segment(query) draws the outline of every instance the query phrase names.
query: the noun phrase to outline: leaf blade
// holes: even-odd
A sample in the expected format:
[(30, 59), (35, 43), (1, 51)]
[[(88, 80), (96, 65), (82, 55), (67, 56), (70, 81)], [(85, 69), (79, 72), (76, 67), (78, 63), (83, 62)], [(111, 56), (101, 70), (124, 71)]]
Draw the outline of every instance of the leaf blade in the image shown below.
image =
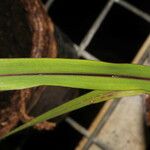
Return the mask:
[[(97, 90), (137, 90), (150, 90), (150, 66), (145, 66), (130, 64), (117, 64), (101, 62), (96, 61), (82, 60), (58, 59), (36, 58), (31, 58), (29, 59), (0, 59), (0, 90), (6, 90), (21, 89), (33, 87), (38, 86), (48, 85), (63, 86), (78, 88), (90, 89)], [(57, 75), (53, 75), (52, 73), (57, 73)], [(62, 73), (67, 73), (66, 75), (62, 75)], [(49, 75), (44, 74), (49, 72)]]
[(20, 59), (0, 59), (0, 75), (5, 74), (10, 74), (37, 73), (73, 73), (77, 73), (102, 74), (121, 75), (127, 75), (141, 77), (150, 77), (150, 68), (149, 66), (145, 66), (132, 64), (119, 64), (109, 63), (98, 61), (85, 60), (71, 59), (59, 59), (41, 58), (24, 58)]
[(104, 101), (116, 98), (119, 98), (123, 96), (131, 96), (143, 93), (143, 91), (137, 90), (135, 91), (95, 91), (89, 92), (89, 93), (74, 99), (74, 100), (68, 102), (49, 111), (43, 114), (28, 122), (18, 127), (2, 137), (2, 139), (14, 134), (22, 130), (32, 126), (38, 123), (42, 122), (46, 120), (51, 119), (58, 116), (69, 112), (86, 106), (94, 103), (98, 103)]
[(104, 77), (87, 76), (59, 75), (58, 76), (54, 75), (49, 76), (47, 75), (40, 75), (34, 76), (36, 75), (32, 75), (30, 76), (13, 76), (15, 77), (10, 76), (4, 77), (0, 77), (0, 90), (16, 90), (20, 89), (29, 88), (37, 86), (61, 86), (77, 88), (85, 89), (98, 90), (144, 90), (149, 91), (150, 89), (150, 81), (131, 79), (118, 78)]

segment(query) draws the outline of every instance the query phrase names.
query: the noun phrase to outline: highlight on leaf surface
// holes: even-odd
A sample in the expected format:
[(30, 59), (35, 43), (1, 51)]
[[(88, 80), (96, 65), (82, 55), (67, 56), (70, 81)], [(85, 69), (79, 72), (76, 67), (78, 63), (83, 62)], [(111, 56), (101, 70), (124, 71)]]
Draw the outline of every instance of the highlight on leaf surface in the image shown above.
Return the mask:
[(71, 111), (81, 108), (90, 104), (108, 100), (125, 96), (130, 96), (144, 93), (149, 94), (150, 92), (150, 67), (146, 66), (131, 64), (118, 64), (86, 60), (56, 59), (39, 58), (39, 59), (29, 58), (31, 59), (0, 59), (0, 90), (16, 90), (38, 86), (61, 86), (77, 88), (84, 89), (90, 89), (94, 91), (77, 98), (53, 109), (45, 113), (15, 129), (6, 135), (4, 136), (6, 137), (33, 125), (41, 122), (58, 116)]
[(141, 94), (145, 91), (136, 90), (138, 91), (95, 91), (89, 92), (89, 93), (79, 97), (55, 108), (41, 115), (26, 123), (18, 127), (7, 134), (3, 137), (1, 138), (5, 138), (18, 132), (34, 125), (38, 123), (42, 122), (46, 120), (51, 119), (60, 115), (73, 111), (91, 104), (98, 103), (104, 101), (115, 99), (125, 96), (133, 96), (139, 94)]
[(50, 85), (55, 86), (62, 86), (78, 88), (98, 90), (149, 90), (150, 88), (150, 67), (146, 66), (137, 65), (131, 64), (117, 64), (86, 60), (56, 59), (48, 59), (44, 58), (36, 59), (30, 58), (32, 59), (0, 59), (0, 90), (14, 90), (28, 88), (38, 86), (46, 85), (46, 86)]

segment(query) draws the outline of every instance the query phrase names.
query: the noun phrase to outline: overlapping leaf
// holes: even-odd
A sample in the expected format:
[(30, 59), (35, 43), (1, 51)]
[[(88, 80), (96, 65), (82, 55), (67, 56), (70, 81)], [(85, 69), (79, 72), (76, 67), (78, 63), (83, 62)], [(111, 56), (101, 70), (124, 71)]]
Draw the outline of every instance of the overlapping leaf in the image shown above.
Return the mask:
[(20, 89), (32, 87), (37, 86), (47, 85), (64, 86), (69, 87), (99, 90), (150, 90), (150, 66), (144, 66), (129, 64), (115, 64), (95, 61), (81, 60), (57, 59), (0, 59), (0, 90), (5, 90)]
[(58, 59), (0, 59), (0, 90), (8, 90), (21, 89), (33, 87), (38, 86), (55, 86), (62, 86), (78, 88), (89, 89), (96, 90), (89, 93), (51, 110), (44, 114), (21, 126), (6, 135), (8, 136), (35, 124), (43, 121), (80, 108), (90, 104), (100, 102), (106, 100), (117, 98), (124, 96), (129, 96), (144, 93), (150, 93), (150, 66), (145, 66), (130, 64), (117, 64), (94, 61), (82, 60)]

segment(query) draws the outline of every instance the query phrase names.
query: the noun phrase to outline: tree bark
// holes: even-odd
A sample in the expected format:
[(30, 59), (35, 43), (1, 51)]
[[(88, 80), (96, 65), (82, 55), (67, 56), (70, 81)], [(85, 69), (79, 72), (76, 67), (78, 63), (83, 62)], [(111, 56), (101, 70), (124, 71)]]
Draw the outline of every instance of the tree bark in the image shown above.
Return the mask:
[[(61, 57), (65, 58), (68, 57), (73, 58), (77, 58), (72, 42), (68, 38), (68, 37), (61, 32), (53, 23), (46, 13), (42, 4), (40, 0), (6, 0), (1, 2), (0, 9), (0, 58), (13, 58), (36, 57), (34, 58), (46, 57), (50, 58)], [(39, 115), (67, 101), (72, 99), (78, 95), (78, 90), (69, 88), (59, 87), (44, 87), (39, 87), (33, 88), (17, 91), (8, 91), (0, 93), (0, 136), (2, 136), (8, 132), (17, 125), (18, 122), (21, 121), (25, 122), (30, 120), (34, 117)], [(44, 122), (44, 123), (36, 125), (36, 128), (41, 129), (52, 129), (56, 124), (49, 122)]]

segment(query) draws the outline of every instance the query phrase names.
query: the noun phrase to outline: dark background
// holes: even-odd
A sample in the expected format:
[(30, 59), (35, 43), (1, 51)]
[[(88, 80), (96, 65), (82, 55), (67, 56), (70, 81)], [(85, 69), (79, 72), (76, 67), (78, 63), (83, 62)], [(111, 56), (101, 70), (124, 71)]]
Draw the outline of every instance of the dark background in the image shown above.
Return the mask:
[[(88, 45), (87, 51), (103, 61), (116, 62), (124, 62), (128, 63), (132, 61), (133, 57), (134, 57), (149, 33), (150, 27), (148, 23), (134, 14), (128, 11), (119, 5), (115, 4), (107, 16), (99, 30), (89, 46)], [(105, 0), (94, 0), (90, 1), (72, 0), (56, 0), (49, 11), (49, 14), (55, 23), (74, 43), (79, 44), (86, 33), (94, 21), (105, 5), (107, 1)], [(47, 149), (57, 150), (61, 149), (70, 150), (74, 149), (78, 142), (83, 137), (65, 122), (61, 122), (54, 131), (45, 131), (41, 132), (31, 129), (24, 131), (5, 140), (0, 143), (0, 149), (5, 150), (24, 150), (38, 147), (38, 149), (49, 150)], [(103, 104), (98, 104), (81, 109), (72, 113), (71, 112), (71, 116), (85, 127), (88, 128), (88, 127), (101, 106)], [(134, 0), (127, 0), (131, 3), (148, 13), (150, 13), (149, 0), (140, 0), (142, 1)]]

